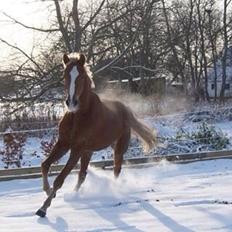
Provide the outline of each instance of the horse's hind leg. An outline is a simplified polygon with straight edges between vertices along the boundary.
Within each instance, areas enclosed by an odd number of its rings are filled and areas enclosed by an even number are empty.
[[[123,133],[123,134],[116,143],[114,150],[114,175],[116,179],[119,175],[121,171],[121,167],[123,160],[123,155],[127,150],[129,145],[130,137],[131,133],[129,128],[127,131]]]
[[[87,152],[82,154],[80,163],[81,163],[80,171],[79,172],[77,185],[75,186],[75,190],[78,191],[85,180],[87,174],[87,170],[92,154],[92,152]]]
[[[60,159],[68,150],[70,148],[66,145],[62,144],[62,142],[58,140],[52,150],[48,157],[42,162],[41,166],[43,181],[43,190],[49,195],[51,190],[50,187],[48,179],[48,172],[51,165],[53,163]]]

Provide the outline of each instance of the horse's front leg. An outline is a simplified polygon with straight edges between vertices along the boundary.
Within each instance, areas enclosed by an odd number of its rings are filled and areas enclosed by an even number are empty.
[[[53,187],[48,197],[45,201],[41,208],[35,214],[41,217],[44,217],[46,214],[47,209],[51,204],[52,199],[53,199],[56,194],[57,190],[62,186],[64,181],[67,176],[75,166],[77,163],[80,157],[79,153],[78,153],[73,150],[71,150],[71,153],[68,161],[64,168],[63,168],[61,172],[56,178],[53,184]]]
[[[58,140],[52,150],[48,157],[42,162],[41,166],[43,182],[43,189],[49,197],[51,191],[48,179],[48,174],[51,164],[57,161],[58,160],[68,151],[69,147],[68,145],[64,143],[60,140]]]
[[[92,152],[86,152],[81,155],[81,165],[78,177],[78,181],[76,187],[75,185],[75,190],[78,191],[85,180],[87,174],[87,170],[92,154]]]

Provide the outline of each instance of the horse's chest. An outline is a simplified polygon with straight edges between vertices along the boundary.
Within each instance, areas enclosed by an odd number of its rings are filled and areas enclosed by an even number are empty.
[[[83,121],[77,122],[76,123],[70,132],[70,136],[72,143],[78,144],[80,146],[85,146],[91,141],[96,129],[94,123],[91,123],[91,121],[87,120]]]

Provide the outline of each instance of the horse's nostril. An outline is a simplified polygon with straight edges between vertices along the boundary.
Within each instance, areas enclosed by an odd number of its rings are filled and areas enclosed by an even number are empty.
[[[74,103],[74,106],[77,106],[78,104],[78,100],[75,99],[73,103]]]
[[[68,107],[69,105],[69,101],[68,98],[65,102]]]

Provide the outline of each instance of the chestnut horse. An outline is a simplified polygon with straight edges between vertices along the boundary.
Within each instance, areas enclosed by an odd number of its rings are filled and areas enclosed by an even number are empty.
[[[46,160],[42,162],[43,190],[47,193],[48,197],[40,209],[36,213],[39,217],[44,217],[49,206],[57,191],[62,185],[65,179],[80,159],[80,168],[78,181],[75,189],[78,190],[86,177],[88,165],[93,151],[101,150],[111,145],[114,150],[114,176],[117,178],[120,172],[123,159],[123,154],[127,151],[131,134],[131,130],[137,134],[144,143],[148,149],[152,148],[156,143],[156,139],[151,130],[136,119],[131,110],[120,102],[116,101],[101,101],[97,94],[92,91],[91,86],[93,83],[91,75],[88,68],[85,64],[85,57],[83,54],[72,56],[63,55],[65,88],[67,96],[66,103],[68,110],[63,117],[59,125],[59,134],[58,139],[52,151]],[[65,166],[54,181],[52,189],[48,181],[48,172],[51,164],[61,158],[68,150],[71,150],[69,158]]]

